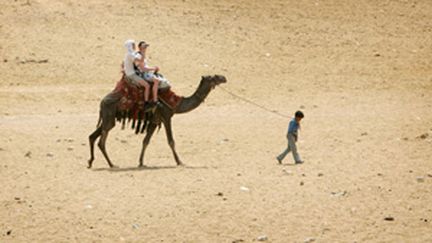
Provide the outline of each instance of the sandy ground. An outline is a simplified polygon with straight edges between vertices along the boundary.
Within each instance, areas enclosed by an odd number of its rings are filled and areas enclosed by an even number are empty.
[[[428,0],[372,1],[290,1],[223,0],[214,2],[193,0],[142,1],[2,0],[0,6],[0,242],[252,242],[260,240],[276,242],[432,242],[432,2]],[[107,143],[109,155],[120,169],[110,170],[98,149],[93,170],[85,169],[89,154],[87,137],[96,126],[99,102],[120,77],[119,66],[125,52],[123,42],[129,38],[150,42],[150,62],[161,67],[161,71],[172,81],[175,92],[184,96],[193,93],[202,75],[223,74],[229,80],[222,88],[278,113],[266,111],[216,88],[202,105],[192,112],[174,117],[173,127],[179,154],[187,167],[176,167],[163,130],[154,136],[145,158],[147,168],[137,169],[142,136],[116,126],[111,132]],[[289,118],[298,108],[305,112],[298,148],[306,164],[294,166],[291,155],[279,166],[275,158],[286,146],[285,134]]]

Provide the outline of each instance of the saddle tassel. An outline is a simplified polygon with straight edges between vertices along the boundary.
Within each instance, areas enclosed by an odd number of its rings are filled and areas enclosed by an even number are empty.
[[[149,115],[148,113],[144,113],[144,118],[143,116],[144,123],[141,130],[141,133],[144,133],[146,127],[147,127],[148,122],[149,118],[148,120]]]
[[[139,111],[138,114],[138,122],[136,127],[135,134],[138,134],[141,126],[142,120],[142,111]]]
[[[127,111],[123,111],[121,115],[122,115],[121,119],[122,125],[122,131],[125,127],[126,119]]]

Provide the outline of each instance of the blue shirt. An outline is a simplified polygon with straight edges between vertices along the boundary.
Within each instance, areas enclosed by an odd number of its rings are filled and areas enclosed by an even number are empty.
[[[291,134],[289,133],[296,135],[298,134],[299,124],[295,119],[294,117],[290,122],[288,128],[288,134]]]

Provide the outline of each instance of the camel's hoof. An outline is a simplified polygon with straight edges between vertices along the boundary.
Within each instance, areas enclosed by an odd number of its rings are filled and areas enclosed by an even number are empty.
[[[115,165],[110,165],[110,168],[113,169],[118,169],[119,167]]]
[[[178,165],[176,166],[183,167],[185,166],[185,164],[181,162],[176,164]]]
[[[92,168],[92,165],[93,159],[89,159],[88,162],[88,166],[87,167],[88,169]]]
[[[143,164],[139,164],[138,167],[139,168],[143,168],[147,167],[147,166]]]

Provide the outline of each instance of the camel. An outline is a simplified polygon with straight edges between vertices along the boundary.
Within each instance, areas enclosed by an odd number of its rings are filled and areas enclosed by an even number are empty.
[[[164,102],[160,102],[152,111],[142,111],[138,117],[138,123],[136,127],[136,133],[142,128],[141,132],[145,132],[138,167],[144,167],[144,156],[146,149],[155,130],[163,124],[166,134],[168,142],[174,156],[177,166],[183,165],[175,149],[175,143],[172,131],[171,119],[174,114],[179,114],[191,111],[198,107],[205,99],[212,89],[218,85],[227,82],[226,78],[221,75],[216,75],[212,76],[203,76],[196,91],[190,97],[183,97],[174,109]],[[116,167],[111,161],[107,153],[105,145],[109,131],[115,126],[116,118],[119,120],[119,114],[126,114],[126,110],[119,105],[123,97],[119,92],[112,92],[101,101],[98,125],[95,131],[89,136],[90,148],[90,158],[88,161],[88,168],[91,168],[94,160],[94,142],[100,137],[98,145],[108,164],[111,168]],[[134,128],[135,124],[135,118],[131,127]],[[125,120],[123,118],[123,128]]]

